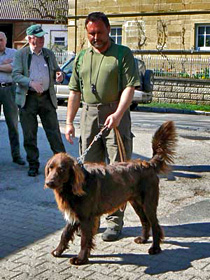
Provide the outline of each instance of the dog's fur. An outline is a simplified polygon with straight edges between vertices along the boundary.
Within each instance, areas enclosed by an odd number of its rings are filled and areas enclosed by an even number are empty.
[[[160,243],[163,238],[163,232],[160,226],[156,215],[159,195],[159,179],[157,174],[161,172],[166,172],[167,168],[167,163],[172,163],[173,161],[176,138],[174,123],[170,121],[163,124],[156,132],[152,140],[153,156],[151,160],[147,162],[139,159],[126,162],[118,162],[111,165],[98,164],[94,163],[85,163],[84,166],[79,165],[75,159],[65,153],[60,153],[53,156],[46,165],[45,170],[45,187],[51,188],[54,192],[58,207],[67,220],[67,224],[62,234],[60,242],[57,248],[51,252],[53,256],[59,257],[68,246],[69,241],[73,240],[75,232],[80,228],[81,230],[81,249],[78,256],[70,259],[70,263],[78,265],[87,263],[90,252],[94,247],[93,237],[97,232],[98,223],[101,215],[113,212],[129,201],[142,222],[142,236],[135,239],[135,243],[146,243],[149,237],[150,228],[152,228],[153,242],[148,254],[156,254],[161,252]]]

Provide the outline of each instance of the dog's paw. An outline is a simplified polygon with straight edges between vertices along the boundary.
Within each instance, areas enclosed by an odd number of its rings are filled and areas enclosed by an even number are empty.
[[[146,243],[148,239],[145,239],[140,236],[134,239],[134,241],[135,243],[140,244],[145,244]]]
[[[74,257],[70,259],[70,264],[75,265],[80,265],[87,264],[88,263],[88,259],[86,259],[82,260],[77,257]]]
[[[158,254],[161,253],[161,248],[159,247],[151,247],[148,251],[149,254],[152,255]]]
[[[60,257],[61,256],[63,251],[60,251],[56,249],[52,251],[51,254],[55,257]]]

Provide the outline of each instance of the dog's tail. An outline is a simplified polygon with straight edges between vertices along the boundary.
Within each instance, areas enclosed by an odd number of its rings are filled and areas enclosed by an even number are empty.
[[[150,164],[153,165],[157,173],[165,173],[169,171],[168,164],[174,163],[175,148],[177,140],[177,136],[175,126],[173,121],[168,121],[164,123],[160,126],[160,127],[155,133],[152,140],[153,157],[150,161]]]

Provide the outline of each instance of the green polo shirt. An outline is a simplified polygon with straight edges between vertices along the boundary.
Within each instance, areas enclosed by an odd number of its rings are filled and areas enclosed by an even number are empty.
[[[134,59],[133,55],[131,51],[128,47],[124,46],[119,46],[112,41],[110,47],[103,53],[96,53],[92,47],[88,48],[85,53],[81,64],[79,68],[79,74],[77,71],[77,57],[76,59],[73,71],[69,85],[70,90],[78,91],[82,91],[82,99],[84,102],[93,104],[96,103],[104,103],[104,104],[116,101],[120,99],[120,94],[125,87],[132,86],[139,86],[140,84],[139,78],[137,73]],[[120,47],[123,53],[122,57],[121,68],[121,89],[119,89],[118,81],[119,77],[118,64],[119,51]],[[96,88],[96,92],[94,94],[91,89],[91,84],[94,84]],[[81,79],[83,87],[81,90],[80,86],[80,79]]]

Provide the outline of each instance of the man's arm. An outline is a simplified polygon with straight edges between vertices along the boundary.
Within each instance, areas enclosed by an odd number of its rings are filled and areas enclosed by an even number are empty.
[[[17,51],[15,54],[14,62],[13,66],[12,77],[15,83],[17,83],[24,87],[28,88],[29,86],[30,78],[25,76],[24,75],[23,65],[20,51]]]
[[[129,107],[132,101],[134,93],[134,87],[126,87],[123,91],[121,95],[119,103],[116,111],[112,114],[108,116],[104,124],[106,126],[110,129],[118,127],[123,116],[125,112]]]
[[[12,71],[12,64],[11,66],[12,59],[7,59],[3,61],[1,65],[0,63],[0,72],[11,73]]]
[[[66,127],[65,136],[68,142],[70,142],[70,144],[74,144],[73,143],[72,137],[73,139],[75,136],[75,129],[73,123],[75,117],[78,110],[80,106],[81,97],[81,93],[77,91],[72,91],[71,89],[69,96],[68,102],[67,113]]]

